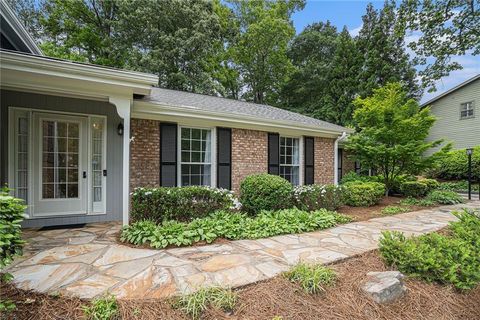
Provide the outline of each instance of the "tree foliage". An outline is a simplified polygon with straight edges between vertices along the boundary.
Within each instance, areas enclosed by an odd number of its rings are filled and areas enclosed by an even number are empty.
[[[357,98],[354,102],[356,109],[353,116],[357,127],[357,133],[348,138],[347,149],[354,153],[356,160],[370,168],[375,168],[383,178],[387,191],[391,189],[396,178],[402,174],[416,174],[430,165],[439,154],[428,157],[423,156],[424,152],[441,144],[442,140],[430,142],[424,142],[436,118],[430,114],[429,108],[420,109],[418,103],[413,99],[409,99],[406,92],[399,83],[391,83],[378,89],[374,89],[372,97],[362,98]],[[439,152],[442,153],[448,149],[448,145]]]
[[[474,55],[480,55],[480,1],[476,0],[403,0],[399,11],[399,15],[409,29],[420,34],[419,39],[410,43],[409,47],[414,50],[416,56],[414,60],[417,65],[423,66],[419,72],[423,85],[432,91],[436,90],[433,82],[447,75],[454,70],[462,69],[461,65],[457,62],[452,61],[451,57],[455,55],[463,55],[469,52]]]

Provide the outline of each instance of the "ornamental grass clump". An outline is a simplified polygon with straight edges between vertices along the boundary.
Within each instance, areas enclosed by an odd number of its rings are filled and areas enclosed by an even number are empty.
[[[325,291],[325,286],[331,286],[335,283],[336,277],[336,273],[332,270],[324,266],[320,265],[311,264],[303,263],[299,263],[289,271],[284,273],[285,277],[291,281],[296,283],[300,285],[303,290],[307,293],[312,294],[317,294]]]
[[[189,315],[194,319],[198,319],[205,310],[210,306],[228,312],[234,309],[237,299],[237,295],[233,290],[219,287],[211,287],[207,288],[202,288],[191,294],[181,296],[174,305],[176,307],[180,309]]]
[[[409,275],[431,281],[450,284],[459,289],[473,289],[480,281],[480,214],[479,210],[472,211],[464,210],[453,213],[458,217],[458,221],[450,223],[448,236],[434,233],[408,238],[399,232],[383,232],[380,242],[380,253],[387,264],[394,266],[400,271]]]

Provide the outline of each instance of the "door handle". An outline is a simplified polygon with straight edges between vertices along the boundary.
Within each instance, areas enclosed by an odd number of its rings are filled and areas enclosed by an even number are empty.
[[[103,176],[106,177],[107,175],[107,170],[105,170],[107,169],[103,170]]]
[[[83,177],[84,179],[87,178],[87,172],[85,171],[83,171]]]

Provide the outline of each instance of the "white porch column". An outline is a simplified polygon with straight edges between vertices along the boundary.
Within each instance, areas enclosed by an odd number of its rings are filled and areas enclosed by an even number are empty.
[[[115,106],[118,114],[123,120],[124,129],[123,136],[123,156],[122,195],[122,219],[123,225],[127,225],[129,222],[129,206],[130,188],[129,190],[130,182],[130,176],[129,172],[130,166],[130,120],[131,108],[132,100],[127,98],[109,97],[109,102]]]

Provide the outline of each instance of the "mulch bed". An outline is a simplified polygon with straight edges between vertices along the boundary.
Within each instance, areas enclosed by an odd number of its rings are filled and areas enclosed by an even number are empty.
[[[373,206],[367,207],[357,207],[343,206],[338,209],[337,212],[347,215],[351,217],[356,221],[363,221],[368,220],[374,218],[383,217],[387,216],[381,213],[381,210],[386,207],[391,205],[394,206],[399,206],[399,202],[404,199],[404,197],[386,196],[381,200],[381,202]],[[428,207],[418,206],[408,206],[409,210],[408,212],[421,210],[423,209],[435,207],[435,206]]]
[[[395,303],[384,305],[378,305],[367,298],[360,289],[368,271],[380,271],[387,270],[376,250],[332,265],[338,275],[338,280],[335,286],[327,289],[322,295],[306,295],[299,287],[280,276],[269,280],[238,289],[238,302],[233,314],[226,314],[220,310],[208,309],[201,319],[271,319],[277,315],[285,319],[411,319],[480,319],[480,286],[463,294],[450,286],[435,284],[430,284],[420,280],[406,279],[407,295]],[[25,291],[3,284],[0,288],[1,298],[15,300],[18,310],[7,315],[2,315],[2,319],[77,319],[82,317],[81,306],[88,303],[79,299],[62,297],[57,297]],[[122,319],[189,319],[181,311],[173,308],[168,300],[119,300],[119,313]]]

